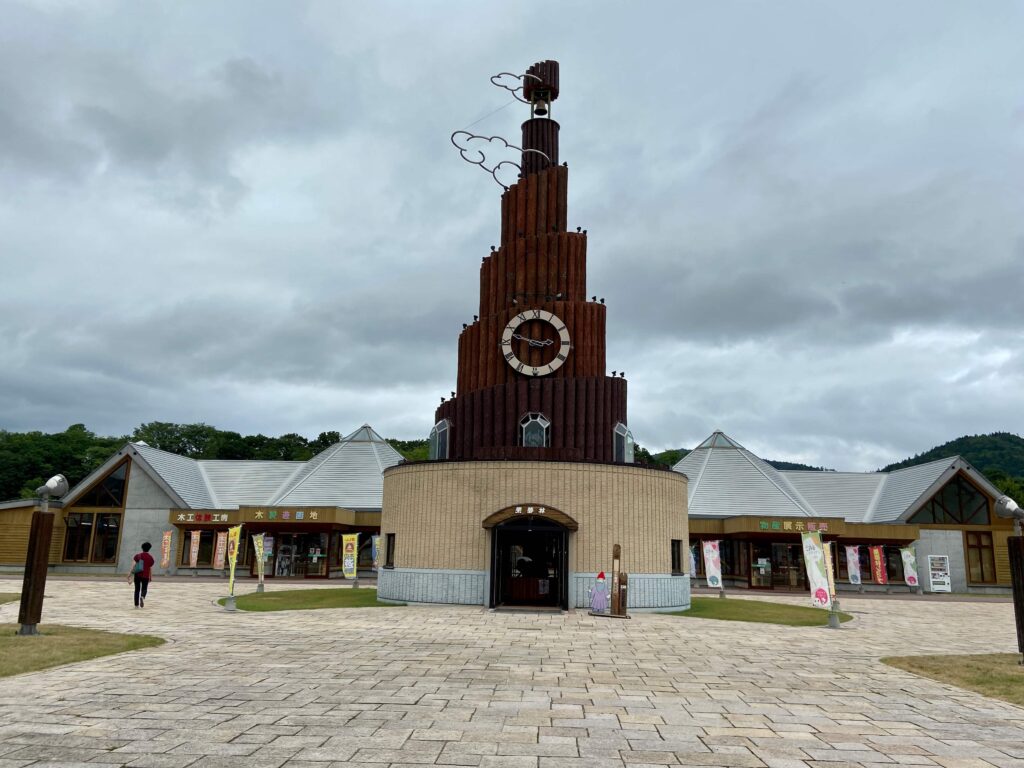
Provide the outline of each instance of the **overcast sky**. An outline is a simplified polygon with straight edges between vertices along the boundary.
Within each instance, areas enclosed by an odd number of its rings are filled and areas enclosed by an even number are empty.
[[[438,399],[455,387],[457,334],[477,309],[479,260],[498,239],[500,188],[486,173],[461,161],[448,136],[463,127],[517,141],[526,109],[487,79],[549,57],[561,61],[561,152],[570,169],[569,223],[589,230],[589,291],[608,301],[608,367],[628,373],[630,427],[647,448],[692,447],[717,428],[760,455],[850,470],[871,470],[964,434],[1024,430],[1024,5],[1014,2],[733,2],[279,3],[243,1],[204,3],[0,3],[0,429],[59,431],[79,421],[100,434],[125,434],[144,421],[202,422],[247,434],[347,432],[367,421],[387,437],[426,437]]]

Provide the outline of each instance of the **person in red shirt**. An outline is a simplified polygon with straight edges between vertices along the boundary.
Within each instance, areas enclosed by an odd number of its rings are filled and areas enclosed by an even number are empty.
[[[134,585],[134,604],[136,608],[143,608],[148,589],[148,585],[152,576],[152,569],[155,564],[155,560],[149,553],[152,546],[150,542],[144,542],[141,546],[142,551],[134,556],[132,570]]]

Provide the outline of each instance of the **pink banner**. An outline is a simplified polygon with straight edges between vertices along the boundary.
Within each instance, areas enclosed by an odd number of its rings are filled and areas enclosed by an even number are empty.
[[[197,566],[202,531],[198,530],[190,531],[190,557],[189,562],[191,568],[196,568]]]
[[[722,588],[721,565],[719,545],[719,541],[702,541],[704,560],[706,581],[708,586],[714,588]]]
[[[226,531],[221,531],[216,533],[216,543],[214,557],[213,568],[219,570],[225,568],[225,558],[227,547],[227,541],[228,535]]]
[[[160,568],[166,569],[170,566],[171,550],[173,531],[167,531],[162,534]]]

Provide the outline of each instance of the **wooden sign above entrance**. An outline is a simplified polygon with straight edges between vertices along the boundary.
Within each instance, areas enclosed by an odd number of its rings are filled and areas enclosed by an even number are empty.
[[[482,522],[482,527],[491,528],[512,518],[535,516],[550,520],[572,531],[578,530],[578,524],[570,515],[546,505],[534,503],[524,503],[504,508],[486,517]]]
[[[751,533],[795,535],[805,532],[818,532],[828,535],[840,535],[845,532],[846,524],[844,520],[835,518],[827,519],[783,518],[744,516],[729,518],[724,521],[724,533]]]

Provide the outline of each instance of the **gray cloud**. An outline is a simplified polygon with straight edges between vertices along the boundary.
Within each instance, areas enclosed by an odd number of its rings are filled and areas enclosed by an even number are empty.
[[[548,57],[562,61],[562,97],[553,105],[571,175],[570,224],[589,228],[589,290],[609,300],[609,366],[629,374],[631,426],[647,448],[690,446],[718,427],[761,454],[848,469],[871,469],[964,433],[1021,429],[1024,371],[1021,170],[1020,7],[996,2],[982,10],[956,3],[760,6],[664,3],[640,8],[573,3],[513,7],[303,4],[152,7],[113,2],[103,8],[56,4],[6,6],[0,41],[0,428],[57,430],[79,421],[102,433],[124,433],[145,420],[202,421],[245,432],[315,434],[367,422],[400,438],[426,435],[438,397],[454,387],[458,332],[478,309],[478,261],[498,239],[500,190],[489,178],[460,162],[447,137],[460,127],[518,142],[524,108],[486,79]]]

